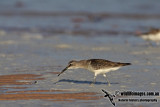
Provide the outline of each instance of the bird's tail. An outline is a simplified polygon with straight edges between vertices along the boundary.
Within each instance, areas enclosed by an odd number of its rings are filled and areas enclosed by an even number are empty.
[[[117,64],[120,66],[124,66],[131,65],[131,63],[124,63],[118,62]]]
[[[131,63],[121,63],[122,67],[123,66],[131,65]]]

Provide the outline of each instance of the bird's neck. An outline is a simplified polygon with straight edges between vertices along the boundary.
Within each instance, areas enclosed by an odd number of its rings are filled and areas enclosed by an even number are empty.
[[[88,69],[88,65],[86,60],[80,60],[79,63],[79,67],[84,69]]]

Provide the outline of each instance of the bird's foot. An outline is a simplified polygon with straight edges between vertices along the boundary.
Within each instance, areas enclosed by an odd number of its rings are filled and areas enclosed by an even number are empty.
[[[95,83],[96,82],[93,82],[89,85],[93,87]]]
[[[111,85],[109,82],[108,84],[109,88]]]

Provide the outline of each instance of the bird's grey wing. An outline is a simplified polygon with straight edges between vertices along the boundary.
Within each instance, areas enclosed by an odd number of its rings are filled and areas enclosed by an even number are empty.
[[[111,65],[110,61],[99,59],[91,59],[90,61],[90,65],[93,67],[91,68],[98,69],[106,67],[105,68],[112,66]]]
[[[125,65],[123,63],[108,61],[110,60],[98,59],[91,59],[89,60],[92,67],[92,68],[97,69],[104,68],[117,67]]]

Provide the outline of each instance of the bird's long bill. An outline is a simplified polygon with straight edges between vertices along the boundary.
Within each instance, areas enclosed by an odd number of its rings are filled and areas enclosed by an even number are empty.
[[[61,71],[58,75],[59,76],[71,66],[69,64],[66,68]]]

